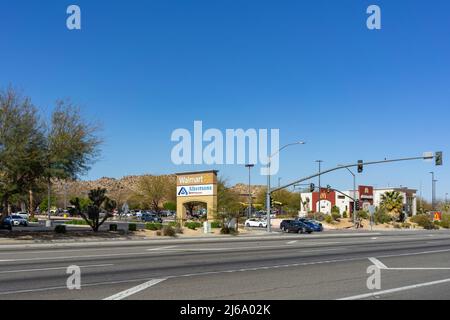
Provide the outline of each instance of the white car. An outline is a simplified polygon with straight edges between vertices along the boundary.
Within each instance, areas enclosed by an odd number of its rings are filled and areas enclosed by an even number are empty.
[[[245,226],[248,227],[257,227],[266,228],[267,226],[267,221],[263,220],[255,219],[249,219],[245,221]]]
[[[29,214],[25,212],[17,212],[19,213],[14,213],[13,215],[22,217],[24,219],[28,220],[29,218]]]

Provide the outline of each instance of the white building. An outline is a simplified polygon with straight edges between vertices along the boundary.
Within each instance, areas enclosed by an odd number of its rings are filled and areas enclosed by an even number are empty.
[[[320,204],[320,213],[330,214],[332,206],[337,206],[340,210],[341,214],[345,212],[349,213],[353,212],[354,204],[352,198],[359,199],[361,210],[368,210],[369,205],[374,205],[375,207],[379,207],[381,202],[381,196],[387,192],[398,191],[403,198],[403,209],[409,217],[417,214],[417,198],[416,194],[417,190],[406,188],[379,188],[375,189],[371,186],[359,186],[358,190],[349,190],[340,192],[336,191],[327,192],[327,189],[323,188],[320,193],[320,202],[319,199],[319,192],[315,192],[301,193],[301,208],[299,214],[304,215],[309,212],[318,212]]]

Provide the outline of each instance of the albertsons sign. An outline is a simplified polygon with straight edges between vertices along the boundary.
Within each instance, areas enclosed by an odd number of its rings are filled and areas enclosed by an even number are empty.
[[[213,184],[207,184],[209,185],[205,185],[185,186],[178,186],[177,189],[177,196],[181,197],[186,196],[200,196],[213,195]]]

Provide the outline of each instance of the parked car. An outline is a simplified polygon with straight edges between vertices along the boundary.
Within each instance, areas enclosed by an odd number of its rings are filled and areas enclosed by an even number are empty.
[[[266,228],[267,226],[267,221],[263,220],[256,219],[252,218],[245,221],[245,226],[248,227],[259,227]]]
[[[19,212],[12,214],[18,216],[19,216],[27,220],[29,219],[29,214],[26,212]]]
[[[302,233],[307,233],[309,234],[313,232],[314,231],[310,226],[303,222],[298,220],[294,220],[290,221],[286,228],[286,230],[289,234],[289,232]]]
[[[321,223],[317,221],[304,218],[299,218],[298,220],[310,226],[313,230],[313,231],[317,232],[321,232],[323,231],[323,227],[322,223]]]
[[[142,214],[141,219],[143,222],[154,222],[161,223],[163,222],[162,218],[157,216],[158,215],[146,213],[144,214]]]
[[[287,231],[287,228],[290,222],[294,220],[282,220],[280,224],[280,230],[283,231]]]
[[[9,216],[3,219],[2,223],[2,227],[23,226],[28,226],[28,220],[23,218],[23,217],[16,215],[11,215],[13,216]]]

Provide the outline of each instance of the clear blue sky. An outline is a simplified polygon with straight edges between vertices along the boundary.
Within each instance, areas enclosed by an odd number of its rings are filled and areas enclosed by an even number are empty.
[[[78,1],[44,1],[0,0],[0,83],[2,87],[11,84],[33,98],[34,102],[49,113],[56,98],[68,97],[82,106],[85,116],[102,122],[105,142],[101,158],[84,179],[146,173],[163,173],[210,168],[203,166],[176,167],[170,162],[171,132],[177,128],[192,128],[194,120],[202,120],[206,128],[280,128],[281,144],[303,139],[308,144],[283,150],[279,175],[284,183],[316,171],[315,159],[324,159],[324,167],[356,161],[421,155],[423,151],[444,150],[445,166],[439,168],[421,161],[368,168],[357,178],[360,184],[419,187],[422,182],[424,196],[430,198],[430,169],[437,173],[439,198],[450,191],[449,150],[450,98],[450,1],[426,0],[366,1],[360,0],[306,1],[222,0]],[[382,31],[369,31],[366,27],[366,8],[371,4],[379,4],[382,10]],[[66,30],[66,7],[77,3],[82,9],[82,31]],[[247,170],[241,166],[213,166],[232,182],[246,182]],[[351,188],[351,176],[344,171],[323,177],[323,183],[343,188]],[[265,183],[265,178],[254,173],[255,183]]]

